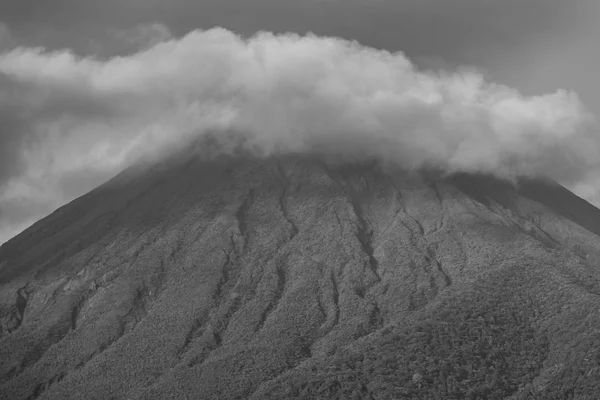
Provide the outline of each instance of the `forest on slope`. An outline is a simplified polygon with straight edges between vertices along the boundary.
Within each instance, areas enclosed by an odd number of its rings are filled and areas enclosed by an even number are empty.
[[[0,397],[8,399],[129,398],[222,398],[513,399],[593,399],[600,391],[600,280],[598,239],[600,211],[552,182],[525,180],[515,185],[491,177],[402,171],[371,164],[331,164],[317,157],[219,157],[209,160],[178,155],[150,168],[129,170],[59,210],[0,247]]]

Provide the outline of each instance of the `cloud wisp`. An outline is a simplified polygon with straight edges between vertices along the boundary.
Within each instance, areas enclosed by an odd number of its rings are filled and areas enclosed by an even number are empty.
[[[262,154],[310,152],[328,153],[337,157],[374,158],[406,168],[437,167],[447,171],[482,172],[510,179],[520,175],[547,177],[565,182],[580,182],[599,168],[600,140],[595,134],[595,122],[574,93],[561,91],[540,96],[523,96],[515,89],[485,81],[475,70],[421,72],[402,54],[372,49],[344,39],[262,33],[246,39],[222,28],[205,31],[195,31],[181,38],[168,38],[127,56],[102,59],[77,56],[67,50],[50,52],[37,48],[17,48],[0,55],[0,115],[5,119],[0,136],[0,149],[6,161],[1,161],[0,192],[5,202],[35,190],[62,201],[92,187],[67,188],[69,180],[87,170],[93,184],[119,171],[139,155],[210,132],[234,132],[244,136],[248,145]]]
[[[0,20],[0,50],[3,50],[7,48],[12,45],[13,45],[13,40],[12,35],[7,25],[3,23]]]

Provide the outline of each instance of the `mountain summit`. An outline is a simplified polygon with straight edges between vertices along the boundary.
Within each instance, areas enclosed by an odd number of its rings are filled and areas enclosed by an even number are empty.
[[[487,176],[403,171],[367,163],[328,163],[315,156],[266,157],[222,156],[209,159],[181,155],[145,168],[132,168],[42,220],[0,248],[0,399],[332,399],[592,399],[600,393],[600,211],[553,182],[534,180],[509,183]]]

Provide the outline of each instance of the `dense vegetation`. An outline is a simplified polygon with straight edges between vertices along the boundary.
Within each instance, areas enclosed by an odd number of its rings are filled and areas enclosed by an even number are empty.
[[[492,286],[500,277],[490,277],[486,284],[475,284],[470,292],[462,298],[450,298],[435,309],[423,313],[415,319],[385,329],[367,348],[338,351],[333,357],[300,369],[266,386],[255,398],[344,399],[511,399],[597,399],[600,388],[600,348],[589,355],[589,349],[600,343],[598,336],[578,341],[566,357],[572,359],[569,366],[549,362],[552,342],[536,318],[544,305],[536,297],[545,298],[540,289],[523,284],[527,269],[512,269],[503,290]],[[572,338],[558,338],[565,346]]]
[[[448,311],[436,320],[425,320],[398,332],[390,329],[372,346],[364,352],[338,352],[333,360],[297,375],[269,395],[273,398],[291,398],[388,399],[392,398],[421,399],[502,399],[519,391],[537,376],[548,351],[548,339],[534,330],[525,317],[507,309],[486,313],[468,309],[455,312]]]
[[[564,203],[553,204],[551,191],[545,204],[520,196],[511,185],[464,177],[458,183],[450,179],[407,174],[389,175],[367,168],[343,169],[306,160],[207,162],[178,160],[148,174],[126,174],[44,219],[0,250],[0,399],[257,399],[578,399],[599,399],[600,387],[600,283],[598,237],[577,221],[596,215],[589,212],[575,216],[551,210],[569,210],[579,204],[567,192]]]

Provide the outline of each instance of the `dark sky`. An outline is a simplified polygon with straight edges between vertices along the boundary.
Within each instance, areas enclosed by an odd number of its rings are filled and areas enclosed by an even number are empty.
[[[600,1],[596,0],[231,0],[3,0],[0,4],[0,49],[43,47],[49,50],[68,49],[80,56],[94,55],[104,59],[127,54],[168,36],[180,37],[191,31],[219,26],[247,36],[259,31],[313,33],[319,36],[337,36],[358,41],[363,45],[391,51],[402,51],[421,68],[452,70],[461,66],[473,66],[483,72],[487,79],[514,87],[528,96],[564,89],[575,91],[593,114],[600,115],[600,82],[596,75],[600,56],[597,43],[600,36]],[[111,169],[99,170],[83,165],[76,174],[57,176],[52,190],[31,191],[37,186],[31,183],[18,201],[0,201],[0,242],[58,206],[90,189],[115,172]],[[9,181],[28,168],[27,152],[36,145],[34,137],[24,134],[28,116],[15,109],[8,98],[18,92],[18,96],[28,96],[28,91],[0,74],[0,192],[7,191]],[[598,187],[587,183],[577,188],[590,199],[596,199]],[[60,94],[52,92],[53,108],[62,108]]]
[[[92,0],[49,0],[42,2],[31,0],[9,0],[0,5],[0,14],[10,27],[25,43],[53,47],[71,47],[84,52],[90,50],[90,41],[101,40],[107,29],[125,29],[141,23],[158,22],[166,24],[177,37],[192,30],[221,26],[246,35],[261,30],[277,32],[313,32],[318,35],[331,35],[354,39],[366,45],[391,50],[402,50],[412,57],[440,58],[451,63],[477,65],[486,64],[493,53],[515,52],[544,40],[577,37],[581,25],[596,20],[590,13],[594,0],[578,0],[567,2],[563,0],[363,0],[205,0],[201,1],[179,0],[168,1],[152,0],[107,0],[100,2]]]

